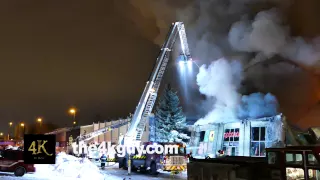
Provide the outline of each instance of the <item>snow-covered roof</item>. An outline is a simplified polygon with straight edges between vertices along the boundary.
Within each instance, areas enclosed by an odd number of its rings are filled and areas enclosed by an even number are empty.
[[[198,125],[201,126],[211,125],[220,124],[225,124],[234,123],[246,121],[268,121],[276,119],[278,119],[278,120],[282,118],[283,114],[282,116],[282,113],[274,116],[273,116],[258,118],[252,118],[240,119],[236,119],[232,121],[229,121],[224,123],[218,122],[220,123],[214,123],[202,124],[202,123]]]
[[[243,119],[240,121],[249,121],[247,120],[252,121],[268,121],[278,118],[276,119],[281,119],[282,115],[283,114],[278,114],[278,115],[266,117],[258,118]]]

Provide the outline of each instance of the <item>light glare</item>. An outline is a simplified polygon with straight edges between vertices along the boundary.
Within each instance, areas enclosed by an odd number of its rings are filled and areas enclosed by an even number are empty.
[[[182,69],[184,66],[184,61],[179,60],[181,61],[179,61],[179,65]]]

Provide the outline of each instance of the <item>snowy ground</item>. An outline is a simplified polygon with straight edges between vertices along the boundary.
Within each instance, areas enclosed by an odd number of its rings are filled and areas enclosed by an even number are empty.
[[[188,179],[186,173],[184,173],[176,175],[171,175],[170,173],[166,172],[161,172],[156,176],[152,176],[148,174],[143,174],[138,172],[134,172],[129,176],[127,175],[127,171],[118,168],[118,164],[114,164],[116,165],[111,165],[105,168],[107,169],[99,171],[104,175],[104,179],[107,180],[130,180],[128,179],[135,180],[166,180],[173,179],[184,180]],[[8,173],[0,173],[0,180],[51,180],[55,179],[64,180],[74,180],[69,178],[68,178],[60,176],[52,177],[45,177],[44,175],[35,173],[36,174],[27,174],[22,177],[16,177],[12,174]],[[76,180],[78,179],[76,178],[73,179]]]

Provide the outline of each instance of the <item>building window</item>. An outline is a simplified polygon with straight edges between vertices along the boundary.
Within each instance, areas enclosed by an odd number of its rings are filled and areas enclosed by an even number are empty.
[[[205,137],[205,131],[201,131],[200,134],[200,142],[203,142]]]
[[[307,161],[308,165],[319,165],[319,164],[315,156],[311,153],[307,153]]]
[[[308,175],[310,180],[319,180],[320,178],[320,170],[318,169],[309,169],[308,171]]]
[[[300,153],[286,153],[286,164],[291,165],[303,165],[303,155]]]
[[[286,179],[289,180],[300,180],[304,179],[304,170],[301,168],[293,168],[289,167],[291,168],[286,168]]]
[[[225,129],[224,137],[223,150],[225,151],[226,155],[235,156],[237,156],[239,152],[239,128],[235,128],[231,129]]]
[[[268,152],[268,164],[279,164],[279,161],[278,156],[279,156],[278,152]]]
[[[265,145],[265,137],[266,127],[252,127],[251,130],[251,156],[266,156]]]

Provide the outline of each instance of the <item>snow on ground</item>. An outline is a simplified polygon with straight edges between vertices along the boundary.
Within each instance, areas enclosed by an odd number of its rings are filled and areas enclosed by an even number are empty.
[[[186,180],[187,176],[186,172],[182,173],[183,174],[172,175],[168,172],[164,172],[160,171],[159,175],[155,176],[152,176],[146,173],[133,172],[129,177],[126,170],[119,169],[118,164],[114,163],[106,163],[107,166],[104,171],[99,169],[101,163],[97,162],[92,162],[87,159],[82,160],[81,158],[77,158],[73,156],[68,155],[64,153],[59,153],[56,158],[56,164],[52,165],[36,165],[36,173],[30,174],[26,174],[22,177],[16,177],[11,173],[0,173],[0,180],[82,180],[86,179],[97,180],[144,180],[167,180],[171,179]]]
[[[36,169],[36,171],[35,175],[38,177],[42,177],[48,179],[56,179],[62,177],[64,177],[70,179],[90,179],[92,178],[96,180],[104,180],[104,175],[100,173],[100,171],[98,167],[89,160],[75,157],[62,152],[57,155],[56,160],[56,164],[50,165],[35,165]]]

